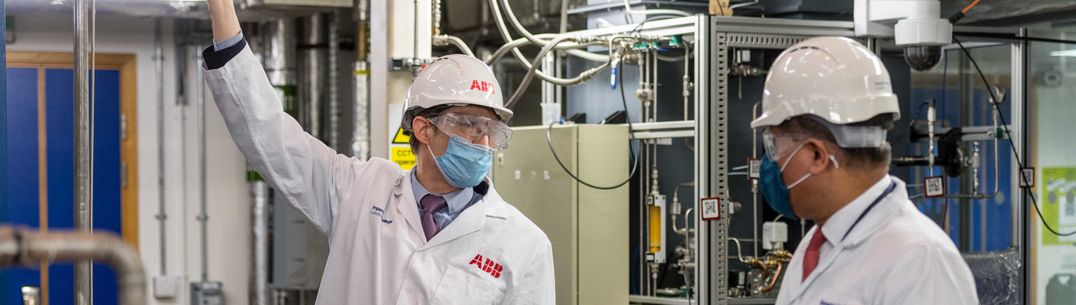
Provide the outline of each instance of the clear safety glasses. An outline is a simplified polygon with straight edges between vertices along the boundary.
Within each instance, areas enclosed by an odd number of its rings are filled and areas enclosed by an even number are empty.
[[[495,150],[503,150],[507,148],[511,139],[512,131],[506,124],[501,121],[484,117],[471,115],[451,113],[444,113],[430,119],[431,122],[444,132],[461,137],[472,142],[478,142],[485,137],[488,137],[490,147]]]
[[[777,137],[772,134],[768,128],[764,128],[762,132],[764,148],[765,148],[765,152],[771,160],[777,161],[784,150],[788,149],[793,145],[805,139],[806,137],[798,134],[784,135]]]

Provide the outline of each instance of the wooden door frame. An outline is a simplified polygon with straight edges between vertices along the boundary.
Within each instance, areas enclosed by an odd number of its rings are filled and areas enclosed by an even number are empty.
[[[136,54],[96,54],[95,59],[97,69],[119,70],[120,74],[121,150],[121,164],[126,164],[124,171],[121,175],[122,186],[121,193],[121,234],[124,241],[138,250],[139,232],[138,193],[137,98],[137,83]],[[7,51],[6,56],[8,68],[37,68],[41,70],[48,68],[72,68],[74,62],[72,53],[56,52],[41,52]],[[39,94],[39,105],[43,104],[44,94]],[[42,225],[43,229],[47,226],[47,222]],[[45,188],[40,192],[47,192]],[[44,84],[39,84],[40,89]]]

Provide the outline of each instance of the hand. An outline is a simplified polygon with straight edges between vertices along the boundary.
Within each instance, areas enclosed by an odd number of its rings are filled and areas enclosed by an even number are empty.
[[[239,34],[241,30],[238,18],[234,7],[233,0],[208,0],[209,11],[211,15],[214,41],[222,41]]]

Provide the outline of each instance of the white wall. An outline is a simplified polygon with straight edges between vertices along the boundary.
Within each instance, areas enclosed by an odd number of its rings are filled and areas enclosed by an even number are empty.
[[[166,19],[164,32],[165,152],[166,234],[167,268],[169,276],[178,276],[181,281],[178,297],[170,300],[151,300],[149,304],[188,304],[189,282],[200,280],[200,231],[196,217],[198,213],[198,174],[196,130],[193,93],[195,89],[194,75],[190,75],[191,101],[188,106],[177,106],[175,102],[175,64],[172,22]],[[206,98],[207,198],[209,221],[209,280],[222,281],[228,304],[247,304],[250,262],[250,200],[245,175],[246,163],[232,142],[211,99]],[[140,251],[149,279],[160,274],[160,229],[155,216],[158,212],[158,157],[156,78],[154,62],[154,19],[146,18],[100,15],[97,24],[97,52],[135,54],[137,58],[137,82],[139,217]],[[52,12],[48,13],[16,13],[8,16],[14,16],[14,30],[18,40],[7,46],[10,51],[38,51],[71,52],[73,39],[70,13]],[[187,113],[185,126],[181,121],[182,112]],[[180,135],[186,132],[185,144]],[[188,71],[194,72],[192,63]],[[181,181],[185,173],[187,180]]]

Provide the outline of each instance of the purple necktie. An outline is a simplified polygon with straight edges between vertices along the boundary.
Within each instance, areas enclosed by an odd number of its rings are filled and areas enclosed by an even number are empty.
[[[434,218],[434,213],[442,208],[447,204],[443,197],[429,194],[422,198],[420,202],[422,208],[421,215],[421,219],[423,230],[428,241],[431,239],[440,231],[439,227]]]

